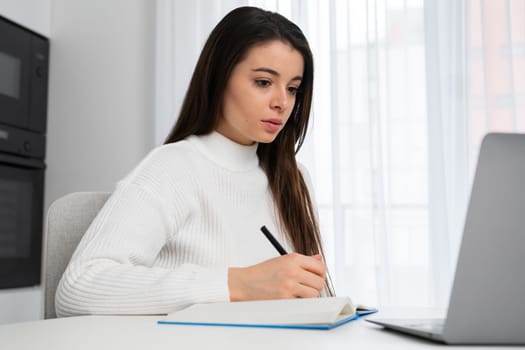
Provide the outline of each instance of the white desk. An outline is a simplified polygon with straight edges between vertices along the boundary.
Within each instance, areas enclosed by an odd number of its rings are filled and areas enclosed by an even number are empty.
[[[157,325],[158,316],[84,316],[4,325],[0,327],[0,348],[4,350],[27,349],[75,350],[136,349],[226,349],[230,350],[265,349],[298,349],[302,350],[313,349],[317,350],[330,349],[401,349],[405,350],[418,349],[443,348],[441,345],[420,339],[386,331],[379,327],[362,320],[354,321],[335,329],[328,331],[245,328]],[[500,349],[509,349],[509,347],[454,347],[454,349],[472,349],[484,348],[493,350]],[[525,347],[514,347],[524,349]]]

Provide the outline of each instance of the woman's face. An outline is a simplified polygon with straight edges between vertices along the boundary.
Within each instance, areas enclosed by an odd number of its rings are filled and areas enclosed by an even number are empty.
[[[275,40],[251,47],[243,61],[237,64],[233,70],[225,90],[220,118],[216,130],[230,139],[240,144],[248,145],[254,142],[271,143],[282,129],[289,118],[294,106],[296,98],[296,93],[301,83],[304,67],[303,58],[299,51],[281,41]]]

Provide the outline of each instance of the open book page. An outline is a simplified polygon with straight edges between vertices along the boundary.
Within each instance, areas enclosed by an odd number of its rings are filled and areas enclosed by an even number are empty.
[[[201,304],[196,304],[185,309],[168,314],[166,318],[158,323],[213,324],[242,325],[310,325],[322,324],[329,325],[354,316],[356,309],[349,297],[328,297],[326,298],[314,298],[270,300]]]

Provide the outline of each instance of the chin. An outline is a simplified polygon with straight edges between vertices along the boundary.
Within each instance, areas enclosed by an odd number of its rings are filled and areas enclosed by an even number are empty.
[[[276,134],[269,134],[261,135],[257,140],[258,143],[272,143],[277,138],[278,134],[279,133],[274,133]]]

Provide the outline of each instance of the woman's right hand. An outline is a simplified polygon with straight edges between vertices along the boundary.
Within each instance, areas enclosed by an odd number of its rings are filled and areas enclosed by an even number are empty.
[[[295,253],[290,253],[252,266],[241,268],[229,268],[228,275],[228,283],[231,301],[270,299],[299,298],[318,297],[325,286],[327,268],[320,255],[308,256]]]

